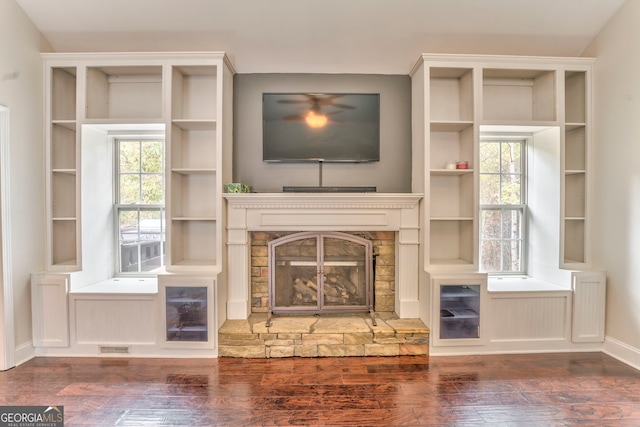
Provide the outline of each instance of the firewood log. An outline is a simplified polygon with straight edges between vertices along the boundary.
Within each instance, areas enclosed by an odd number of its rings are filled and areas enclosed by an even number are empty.
[[[308,280],[306,284],[307,286],[315,291],[317,291],[317,287],[316,282],[315,284],[312,280]]]
[[[332,274],[329,279],[331,282],[341,287],[351,294],[353,295],[357,294],[357,286],[355,285],[343,276],[341,275],[336,275]]]
[[[324,288],[324,295],[326,296],[337,297],[339,294],[338,290],[331,284],[329,283],[325,283]]]
[[[325,295],[325,302],[328,303],[339,304],[343,305],[347,303],[347,302],[344,298],[335,296]]]
[[[315,295],[315,291],[314,291],[307,286],[300,278],[296,278],[294,282],[294,288],[296,292],[301,294],[303,297],[303,299],[310,299]]]

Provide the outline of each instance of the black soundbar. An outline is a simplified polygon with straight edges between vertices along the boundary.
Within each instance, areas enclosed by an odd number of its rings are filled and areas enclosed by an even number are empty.
[[[283,186],[283,192],[298,192],[319,193],[342,192],[353,192],[351,193],[359,192],[357,193],[366,192],[377,192],[376,187],[366,186]]]

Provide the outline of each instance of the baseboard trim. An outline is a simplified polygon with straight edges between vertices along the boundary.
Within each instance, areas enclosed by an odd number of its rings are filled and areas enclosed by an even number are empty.
[[[27,342],[20,345],[15,348],[14,358],[15,366],[18,366],[36,357],[35,350],[32,341]]]
[[[605,337],[605,339],[602,350],[606,354],[636,369],[640,371],[640,349],[633,347],[611,337]]]

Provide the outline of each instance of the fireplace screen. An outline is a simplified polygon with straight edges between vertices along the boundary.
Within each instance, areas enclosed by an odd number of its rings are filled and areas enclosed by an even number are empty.
[[[372,251],[372,244],[369,240],[348,234],[335,232],[329,233],[320,233],[302,232],[280,238],[269,243],[269,293],[270,313],[310,313],[357,311],[372,311],[373,304]]]

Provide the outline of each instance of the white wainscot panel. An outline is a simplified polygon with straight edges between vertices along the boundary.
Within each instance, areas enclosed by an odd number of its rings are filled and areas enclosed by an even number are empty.
[[[565,340],[570,339],[570,310],[571,296],[570,292],[555,292],[547,293],[527,293],[491,295],[491,325],[489,329],[491,333],[490,342],[544,341]]]
[[[76,344],[155,344],[156,332],[156,327],[158,323],[155,295],[151,297],[144,297],[138,296],[125,298],[121,295],[116,299],[106,297],[84,295],[72,297],[75,337]]]

